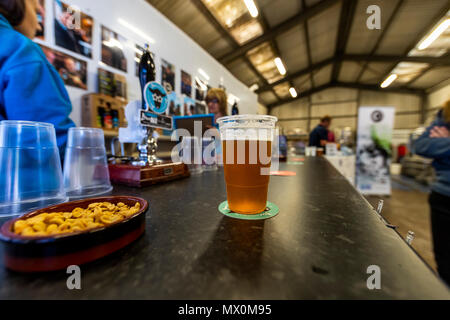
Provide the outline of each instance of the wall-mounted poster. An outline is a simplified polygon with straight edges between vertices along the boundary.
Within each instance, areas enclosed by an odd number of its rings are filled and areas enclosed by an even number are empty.
[[[207,85],[197,78],[195,78],[195,84],[194,82],[195,92],[195,100],[200,101],[204,101],[206,95]]]
[[[126,39],[118,34],[103,26],[102,27],[102,43],[101,50],[102,62],[107,65],[125,72],[127,72],[127,60],[124,53],[124,46],[126,42]]]
[[[195,100],[189,97],[184,96],[184,115],[186,116],[190,116],[194,114],[195,114]]]
[[[163,59],[161,59],[162,77],[161,75],[162,84],[168,94],[169,93],[175,90],[175,66]]]
[[[46,17],[45,6],[45,0],[39,0],[39,5],[37,14],[38,22],[39,25],[41,30],[39,30],[36,34],[36,38],[43,40],[44,40],[45,36],[45,21]]]
[[[127,99],[127,86],[126,77],[103,69],[98,67],[98,93],[106,95],[113,97],[121,98],[125,100]]]
[[[92,46],[93,18],[71,6],[59,0],[54,0],[54,10],[55,14],[54,25],[55,41],[56,45],[89,58],[92,58]]]
[[[186,72],[182,70],[181,71],[181,92],[189,97],[191,97],[192,91],[192,79],[191,75]]]
[[[358,126],[357,147],[356,162],[356,182],[358,190],[363,194],[382,195],[389,195],[391,192],[390,167],[392,132],[394,122],[395,108],[391,107],[359,107]]]
[[[66,85],[76,87],[82,89],[87,90],[87,62],[80,60],[68,55],[63,53],[41,45],[41,47],[48,60],[56,69],[60,75]]]
[[[97,88],[98,93],[106,95],[111,96],[113,97],[115,93],[114,74],[112,72],[105,70],[101,68],[98,68],[98,90]]]
[[[139,77],[139,66],[140,60],[145,50],[144,48],[138,45],[135,45],[135,73],[136,77]],[[155,63],[155,54],[152,52],[150,52],[154,61]]]

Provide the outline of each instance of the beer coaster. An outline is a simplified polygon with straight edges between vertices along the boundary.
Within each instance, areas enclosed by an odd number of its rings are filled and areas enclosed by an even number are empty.
[[[230,210],[228,206],[228,202],[224,201],[219,205],[218,210],[223,214],[229,217],[237,219],[246,220],[263,220],[268,219],[274,217],[279,213],[279,209],[278,206],[270,202],[267,202],[267,206],[265,211],[259,214],[241,214],[235,213]]]
[[[287,162],[288,165],[304,165],[304,163],[302,162]]]
[[[290,171],[272,171],[270,174],[273,176],[296,176],[296,172]]]

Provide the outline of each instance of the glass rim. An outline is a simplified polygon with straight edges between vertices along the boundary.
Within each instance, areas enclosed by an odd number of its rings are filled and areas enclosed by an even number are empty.
[[[217,123],[221,124],[227,122],[242,120],[263,120],[272,122],[276,123],[278,120],[278,118],[274,116],[266,115],[260,115],[248,114],[246,115],[239,115],[220,117],[222,118],[217,119]]]
[[[72,127],[68,129],[70,130],[68,131],[89,131],[101,133],[100,132],[104,133],[103,129],[99,128],[82,127]]]
[[[0,122],[0,126],[14,127],[23,126],[33,127],[40,128],[53,128],[54,126],[53,124],[44,122],[25,121],[23,120],[3,120],[1,121]]]

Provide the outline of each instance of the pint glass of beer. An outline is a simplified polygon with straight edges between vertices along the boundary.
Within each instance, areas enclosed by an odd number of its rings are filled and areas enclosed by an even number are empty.
[[[256,214],[264,212],[266,206],[269,181],[272,151],[272,145],[275,135],[275,125],[277,121],[276,117],[261,115],[239,115],[235,116],[223,117],[217,120],[219,125],[221,138],[223,147],[223,160],[228,204],[231,211],[241,214]]]

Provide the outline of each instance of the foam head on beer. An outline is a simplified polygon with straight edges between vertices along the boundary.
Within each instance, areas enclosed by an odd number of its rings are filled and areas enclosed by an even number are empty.
[[[275,125],[277,121],[276,117],[269,116],[247,115],[225,117],[218,119],[223,147],[223,159],[228,203],[230,210],[237,213],[246,214],[256,214],[264,212],[266,207],[272,155],[272,145],[275,135]]]

